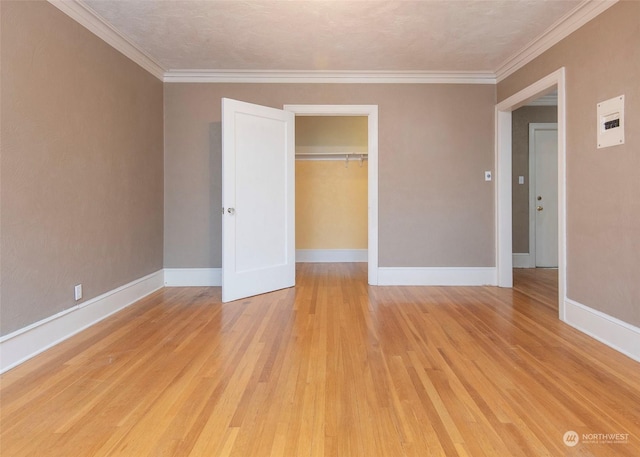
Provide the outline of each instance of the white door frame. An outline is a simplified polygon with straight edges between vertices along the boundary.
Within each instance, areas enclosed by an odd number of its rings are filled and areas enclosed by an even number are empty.
[[[559,318],[565,322],[566,278],[566,132],[565,69],[562,67],[496,105],[495,112],[496,140],[496,155],[495,159],[496,173],[496,264],[498,276],[498,287],[513,287],[512,230],[512,112],[543,94],[553,87],[557,87],[558,97],[558,241],[558,288]]]
[[[536,158],[535,139],[534,135],[536,130],[557,130],[559,124],[555,123],[529,123],[529,145],[528,149],[529,153],[529,227],[529,260],[531,269],[536,267],[536,248],[537,244],[536,233],[536,221],[537,213],[536,209],[537,205],[535,192],[536,188]]]
[[[297,116],[367,116],[368,120],[368,285],[378,285],[378,105],[284,105],[284,109],[292,112]]]

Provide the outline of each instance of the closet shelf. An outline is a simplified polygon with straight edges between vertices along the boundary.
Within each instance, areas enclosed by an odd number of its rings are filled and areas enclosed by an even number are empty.
[[[359,161],[368,160],[368,153],[346,153],[332,152],[330,153],[296,153],[295,156],[296,160],[330,160],[355,161]]]

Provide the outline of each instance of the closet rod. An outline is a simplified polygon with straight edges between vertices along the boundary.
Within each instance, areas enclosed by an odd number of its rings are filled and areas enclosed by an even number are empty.
[[[354,160],[368,160],[368,154],[364,153],[296,153],[295,156],[296,160],[347,160],[345,161]]]

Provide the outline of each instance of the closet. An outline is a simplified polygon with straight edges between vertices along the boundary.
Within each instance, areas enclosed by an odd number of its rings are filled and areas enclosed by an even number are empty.
[[[295,129],[296,147],[296,257],[299,262],[324,262],[367,261],[368,213],[368,197],[367,190],[368,168],[367,154],[368,120],[366,116],[297,116]]]

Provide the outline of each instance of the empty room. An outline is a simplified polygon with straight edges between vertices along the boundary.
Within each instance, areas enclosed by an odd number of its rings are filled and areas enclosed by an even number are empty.
[[[298,0],[1,0],[0,11],[0,456],[389,456],[639,456],[640,452],[640,1],[630,0],[428,0],[424,1]]]

